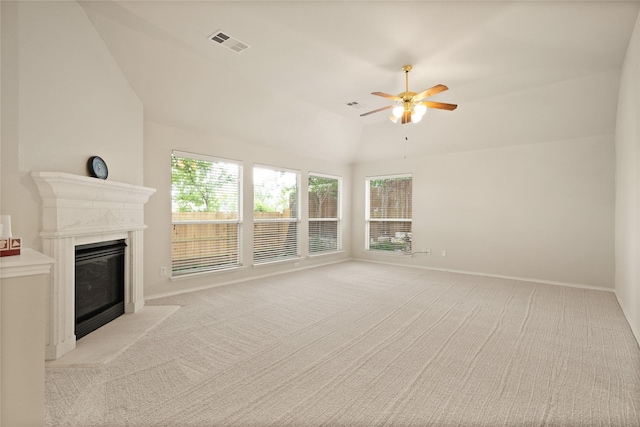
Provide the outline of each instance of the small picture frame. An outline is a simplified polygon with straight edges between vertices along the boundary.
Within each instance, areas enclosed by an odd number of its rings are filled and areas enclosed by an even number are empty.
[[[20,255],[21,249],[21,238],[11,237],[9,238],[0,238],[0,257],[16,255]]]

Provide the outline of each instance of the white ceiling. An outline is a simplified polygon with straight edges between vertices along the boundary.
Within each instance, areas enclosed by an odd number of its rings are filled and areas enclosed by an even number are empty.
[[[303,155],[345,162],[371,161],[404,155],[414,156],[614,134],[620,69],[640,6],[639,1],[436,2],[432,1],[348,2],[143,1],[99,2],[80,2],[143,104],[146,119],[274,147],[291,149]],[[395,94],[405,91],[402,65],[413,64],[408,88],[416,93],[441,82],[450,89],[429,99],[458,104],[456,112],[429,110],[420,124],[392,125],[387,111],[360,118],[361,113],[387,105],[386,99],[369,94],[375,90]],[[240,55],[207,39],[219,29],[252,46]],[[354,100],[368,108],[360,110],[345,105]]]

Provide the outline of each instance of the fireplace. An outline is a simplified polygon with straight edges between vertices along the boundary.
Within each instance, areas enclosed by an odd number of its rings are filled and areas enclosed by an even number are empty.
[[[75,333],[76,341],[125,313],[124,302],[124,282],[125,245],[124,240],[118,240],[76,246],[75,253]]]
[[[86,245],[102,245],[106,242],[118,241],[124,243],[122,259],[123,281],[123,304],[125,314],[139,311],[144,305],[143,252],[144,205],[156,189],[59,172],[32,172],[31,175],[37,186],[42,202],[42,252],[55,259],[48,288],[45,354],[47,360],[55,360],[74,349],[78,338],[76,328],[76,301],[77,297],[75,288],[76,278],[76,248]],[[96,311],[92,306],[88,311]]]

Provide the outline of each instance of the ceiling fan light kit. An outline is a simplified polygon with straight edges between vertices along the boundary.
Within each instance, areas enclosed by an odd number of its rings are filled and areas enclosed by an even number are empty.
[[[412,65],[406,65],[401,68],[405,73],[405,91],[396,96],[380,92],[372,92],[373,95],[384,97],[396,101],[392,104],[360,115],[365,116],[381,111],[392,109],[392,113],[389,119],[394,123],[408,124],[406,123],[417,123],[421,121],[423,116],[428,108],[433,108],[451,111],[456,109],[458,105],[436,102],[424,101],[424,99],[441,92],[448,90],[447,86],[440,84],[418,93],[408,91],[408,74],[412,69]]]

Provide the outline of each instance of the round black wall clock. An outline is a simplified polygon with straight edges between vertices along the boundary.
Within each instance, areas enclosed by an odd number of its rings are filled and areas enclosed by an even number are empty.
[[[93,156],[88,159],[87,168],[90,176],[101,179],[106,179],[108,175],[108,170],[107,166],[105,162],[101,157],[97,156]]]

